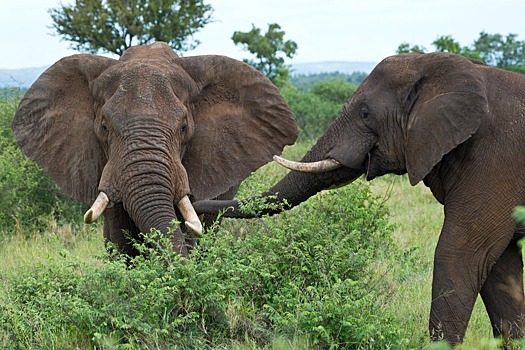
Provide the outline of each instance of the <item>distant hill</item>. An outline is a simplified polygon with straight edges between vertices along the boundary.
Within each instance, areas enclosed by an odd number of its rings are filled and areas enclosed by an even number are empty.
[[[376,64],[375,62],[357,62],[335,61],[326,61],[322,62],[296,63],[291,65],[292,70],[291,75],[305,75],[323,73],[338,72],[348,74],[355,72],[361,72],[370,73]],[[21,69],[0,69],[0,88],[13,87],[28,88],[47,67],[37,67]]]
[[[47,67],[38,67],[19,69],[0,69],[0,88],[13,87],[28,88]]]
[[[291,75],[303,75],[323,73],[340,72],[340,73],[349,74],[356,72],[370,73],[377,64],[377,62],[359,62],[337,61],[320,61],[322,62],[299,63],[291,64],[292,72],[291,70]]]

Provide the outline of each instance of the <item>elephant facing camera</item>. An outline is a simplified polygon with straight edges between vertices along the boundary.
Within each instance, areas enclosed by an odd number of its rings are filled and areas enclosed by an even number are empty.
[[[104,237],[116,246],[120,252],[132,256],[138,254],[132,243],[141,238],[140,233],[155,228],[166,235],[173,219],[179,219],[183,225],[169,235],[175,251],[187,257],[194,237],[202,232],[202,224],[192,205],[193,200],[233,198],[239,185],[249,174],[268,162],[286,146],[295,143],[298,131],[292,113],[278,90],[266,76],[244,63],[227,57],[215,55],[180,57],[165,43],[158,42],[150,45],[130,47],[119,60],[90,54],[78,54],[61,59],[44,72],[29,89],[21,101],[12,124],[16,139],[26,155],[38,163],[67,195],[91,206],[84,216],[85,223],[91,223],[104,216]]]

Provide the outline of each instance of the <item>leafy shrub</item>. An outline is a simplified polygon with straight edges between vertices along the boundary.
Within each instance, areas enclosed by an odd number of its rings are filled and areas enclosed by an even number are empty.
[[[111,253],[103,259],[90,264],[84,261],[79,261],[64,248],[60,255],[10,278],[4,298],[10,298],[12,302],[0,299],[0,341],[15,348],[48,348],[73,349],[78,347],[87,348],[163,348],[163,344],[184,344],[189,348],[201,348],[206,344],[207,322],[219,329],[222,323],[220,319],[215,319],[214,308],[224,309],[224,289],[218,282],[213,269],[202,269],[194,262],[181,263],[181,258],[169,249],[153,248],[149,245],[138,245],[147,258],[141,256],[128,262],[122,257]],[[148,243],[155,245],[157,233],[153,232]],[[168,239],[163,246],[169,247]]]
[[[395,249],[390,236],[392,229],[386,219],[386,210],[376,198],[372,196],[368,186],[351,186],[317,195],[293,210],[282,214],[278,218],[253,222],[254,229],[243,227],[247,235],[239,238],[237,257],[247,268],[241,276],[237,270],[234,275],[241,280],[251,303],[260,306],[259,318],[263,316],[277,333],[290,338],[305,336],[311,339],[312,344],[320,348],[366,348],[374,346],[385,348],[390,344],[399,343],[404,341],[396,329],[394,317],[383,315],[376,302],[383,291],[378,287],[380,283],[372,278],[368,266],[379,255]]]
[[[47,225],[50,219],[55,219],[60,222],[80,222],[82,213],[85,208],[73,200],[66,198],[58,188],[40,168],[37,164],[26,157],[16,143],[11,125],[18,103],[19,97],[10,92],[8,97],[4,97],[0,102],[0,232],[4,233],[19,231],[28,232],[35,231],[42,231]]]
[[[169,239],[159,246],[154,232],[149,235],[149,245],[136,245],[144,254],[127,264],[118,256],[110,254],[94,261],[80,261],[64,246],[59,255],[50,257],[47,261],[0,278],[4,285],[0,298],[0,344],[18,348],[151,348],[229,348],[247,342],[261,349],[272,344],[300,344],[306,348],[329,349],[383,349],[401,346],[407,342],[400,333],[395,315],[384,314],[380,302],[385,296],[383,284],[370,270],[370,262],[395,250],[390,235],[392,230],[386,219],[386,210],[363,184],[320,194],[298,207],[276,217],[250,220],[223,220],[222,227],[201,238],[190,259],[182,261],[170,248]]]

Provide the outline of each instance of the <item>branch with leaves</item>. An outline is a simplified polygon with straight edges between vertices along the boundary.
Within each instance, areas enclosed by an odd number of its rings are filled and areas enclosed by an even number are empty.
[[[256,28],[252,23],[252,29],[247,32],[236,31],[233,35],[232,39],[236,45],[241,45],[247,51],[255,55],[255,59],[244,59],[243,61],[251,65],[264,74],[277,85],[280,86],[288,80],[289,72],[289,67],[285,65],[285,57],[292,58],[295,54],[297,50],[297,44],[291,40],[284,40],[285,33],[277,23],[269,24],[267,33],[262,34],[260,28]]]

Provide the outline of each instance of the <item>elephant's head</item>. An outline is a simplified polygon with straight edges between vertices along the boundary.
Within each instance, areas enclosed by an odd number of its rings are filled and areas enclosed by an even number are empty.
[[[387,173],[401,174],[408,173],[411,183],[416,184],[428,175],[436,164],[442,160],[443,156],[468,139],[478,130],[482,119],[488,112],[488,105],[483,77],[479,72],[481,63],[453,54],[436,53],[432,54],[409,54],[393,56],[385,59],[372,71],[346,103],[340,114],[319,140],[300,162],[292,162],[276,157],[276,161],[293,170],[264,195],[277,195],[277,200],[286,199],[291,206],[296,205],[321,190],[346,184],[364,174],[369,180]],[[213,212],[228,207],[237,208],[237,203],[233,201],[216,202],[205,201],[196,203],[197,212]],[[234,210],[226,216],[246,217]]]
[[[483,77],[479,72],[479,63],[457,55],[443,53],[429,54],[416,53],[389,57],[382,61],[372,72],[348,101],[337,119],[319,142],[324,144],[325,153],[316,158],[336,160],[341,166],[362,171],[369,180],[387,173],[402,174],[407,172],[412,186],[422,180],[445,155],[472,136],[478,129],[482,119],[488,112],[488,105]]]
[[[283,147],[294,142],[297,134],[296,124],[287,105],[275,86],[263,75],[244,63],[222,56],[179,57],[164,43],[129,48],[119,60],[84,54],[74,55],[60,60],[42,74],[25,95],[14,118],[13,127],[18,142],[27,155],[40,164],[65,193],[82,202],[93,205],[84,218],[90,223],[109,205],[118,208],[105,218],[114,224],[105,226],[105,230],[118,231],[135,227],[145,232],[154,227],[164,232],[180,211],[188,227],[198,232],[201,228],[190,201],[214,198],[235,187],[253,171],[270,160],[272,155],[281,152]],[[181,231],[173,239],[176,249],[183,254],[187,253]]]

